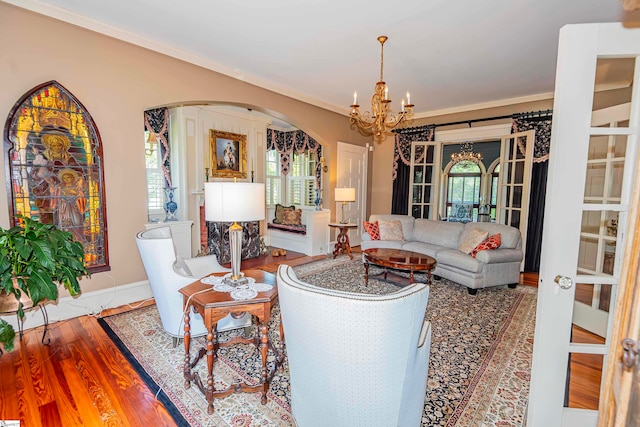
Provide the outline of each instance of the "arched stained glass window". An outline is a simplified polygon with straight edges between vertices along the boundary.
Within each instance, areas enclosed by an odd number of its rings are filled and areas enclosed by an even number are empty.
[[[89,113],[73,95],[57,82],[51,81],[29,91],[14,105],[5,125],[5,166],[8,195],[9,215],[12,227],[20,222],[20,215],[33,218],[43,223],[52,223],[61,229],[69,231],[75,239],[83,244],[85,252],[85,263],[90,272],[109,271],[107,236],[102,145],[98,131]]]

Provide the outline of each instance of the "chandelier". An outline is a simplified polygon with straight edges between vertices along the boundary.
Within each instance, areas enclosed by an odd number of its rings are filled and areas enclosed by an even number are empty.
[[[463,142],[460,147],[460,152],[451,154],[451,160],[453,164],[455,164],[464,161],[469,161],[479,163],[483,158],[482,154],[473,151],[473,142]]]
[[[407,102],[402,98],[401,106],[401,111],[396,114],[389,113],[389,108],[391,103],[391,99],[389,99],[388,88],[383,78],[384,54],[384,44],[388,38],[387,36],[380,36],[376,39],[381,43],[381,55],[380,80],[376,83],[373,95],[371,99],[371,112],[368,111],[361,115],[357,101],[357,92],[354,92],[354,96],[353,103],[350,107],[350,121],[364,130],[370,129],[375,136],[379,136],[383,133],[394,128],[409,116],[413,114],[413,104],[411,104],[410,93],[406,92]]]

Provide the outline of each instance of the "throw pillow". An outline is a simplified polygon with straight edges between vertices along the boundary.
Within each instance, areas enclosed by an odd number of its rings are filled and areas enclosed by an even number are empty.
[[[483,241],[479,244],[472,250],[471,255],[475,258],[478,252],[482,250],[491,250],[499,248],[501,245],[501,234],[498,233],[489,237]]]
[[[390,221],[378,220],[378,226],[379,230],[380,240],[404,240],[404,237],[401,222],[399,221]]]
[[[301,209],[285,209],[283,213],[283,219],[281,225],[301,225],[301,217],[302,213]]]
[[[372,222],[364,221],[364,227],[367,232],[370,236],[372,241],[373,240],[380,240],[380,235],[378,221]]]
[[[276,204],[275,213],[275,217],[273,221],[273,223],[277,224],[281,224],[283,223],[284,215],[285,210],[294,210],[295,206],[294,205],[290,206],[284,206],[280,204]]]
[[[464,253],[469,254],[473,251],[473,249],[486,239],[489,232],[474,228],[467,234],[463,241],[460,242],[458,249]]]

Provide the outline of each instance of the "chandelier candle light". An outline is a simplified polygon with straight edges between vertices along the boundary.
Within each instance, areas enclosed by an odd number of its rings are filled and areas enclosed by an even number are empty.
[[[350,202],[355,202],[356,198],[355,192],[355,188],[335,188],[335,202],[342,202],[342,206],[341,219],[340,224],[347,224],[349,219],[345,218],[344,209],[346,204]]]
[[[237,222],[255,221],[265,219],[265,183],[251,183],[235,182],[205,182],[205,220],[215,222],[233,222],[229,229],[231,260],[231,276],[224,280],[229,284],[235,286],[242,284],[247,281],[240,271],[243,231],[242,226]]]
[[[401,104],[401,110],[397,114],[389,113],[391,101],[389,97],[389,90],[383,78],[384,56],[384,44],[388,38],[387,36],[380,36],[376,39],[381,43],[381,53],[380,80],[376,83],[373,95],[371,99],[371,112],[368,111],[361,115],[359,111],[359,106],[357,102],[357,92],[354,92],[354,96],[353,103],[350,107],[350,120],[352,124],[356,124],[362,129],[366,130],[370,129],[375,136],[379,136],[383,133],[394,128],[407,118],[413,114],[413,110],[414,104],[411,104],[410,93],[406,91],[406,96],[407,100],[402,99]]]

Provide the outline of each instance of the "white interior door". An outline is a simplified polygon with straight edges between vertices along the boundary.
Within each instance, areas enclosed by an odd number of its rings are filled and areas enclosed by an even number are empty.
[[[630,202],[632,178],[638,163],[638,127],[640,123],[640,92],[636,83],[629,94],[631,121],[592,123],[592,110],[598,61],[630,60],[633,67],[630,78],[632,82],[639,82],[640,75],[640,28],[624,28],[620,23],[567,25],[561,29],[555,89],[554,108],[542,247],[536,325],[527,426],[533,427],[572,426],[596,426],[598,403],[591,409],[578,408],[568,397],[579,371],[569,369],[577,358],[588,357],[603,368],[610,347],[619,343],[610,342],[610,325],[604,333],[604,340],[592,342],[573,325],[576,302],[584,288],[592,290],[606,288],[612,296],[608,316],[613,319],[617,307],[613,301],[620,278],[625,269],[623,249],[628,232],[627,223]],[[607,243],[615,240],[616,250],[608,274],[604,268]],[[616,230],[609,230],[610,219],[618,218]]]
[[[526,250],[527,232],[530,192],[531,173],[533,157],[534,131],[530,130],[503,136],[501,140],[500,172],[498,183],[498,189],[496,222],[512,226],[520,230],[522,238],[522,250],[524,255]],[[524,266],[524,256],[522,263]]]
[[[368,148],[346,143],[338,142],[337,147],[338,174],[337,187],[347,187],[356,189],[356,201],[353,203],[347,203],[344,207],[344,214],[350,223],[357,224],[358,229],[352,229],[349,233],[350,246],[356,246],[360,245],[360,236],[363,231],[363,221],[366,217],[366,185]],[[336,203],[337,214],[335,218],[341,218],[342,203]]]

